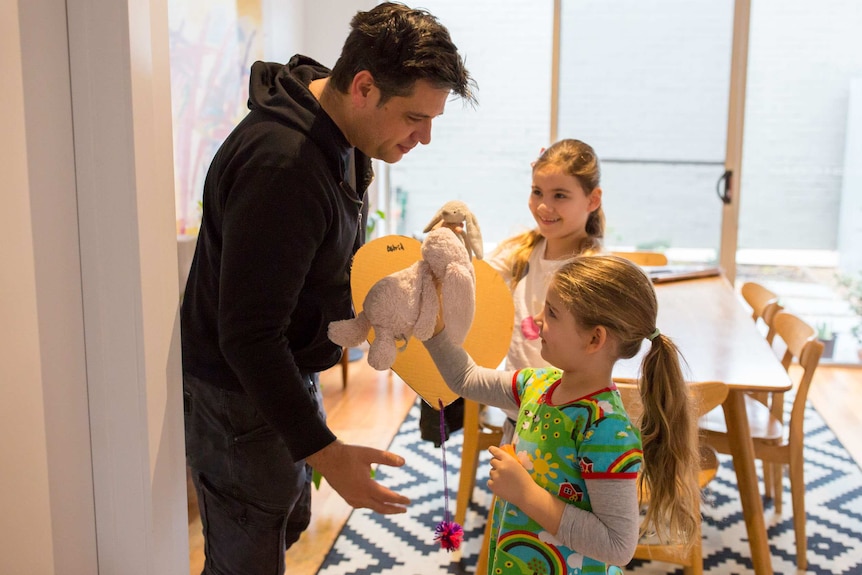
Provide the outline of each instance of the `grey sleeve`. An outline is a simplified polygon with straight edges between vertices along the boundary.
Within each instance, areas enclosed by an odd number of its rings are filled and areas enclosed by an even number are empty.
[[[479,366],[475,362],[463,348],[450,341],[445,329],[437,335],[423,342],[436,366],[447,385],[458,395],[477,402],[517,413],[519,406],[514,393],[512,383],[516,372],[493,369]]]
[[[586,480],[587,488],[592,506],[592,511],[587,511],[572,505],[566,505],[556,537],[562,544],[575,550],[586,556],[612,565],[623,566],[630,561],[634,553],[638,540],[640,520],[636,486],[636,481],[631,479]]]

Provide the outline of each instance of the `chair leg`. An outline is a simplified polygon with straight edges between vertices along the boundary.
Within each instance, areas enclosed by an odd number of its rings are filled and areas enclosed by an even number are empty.
[[[479,404],[473,401],[467,400],[464,403],[464,418],[462,455],[456,504],[455,522],[463,526],[466,516],[466,512],[473,492],[478,464],[479,450]]]
[[[764,496],[769,499],[774,499],[774,478],[773,480],[774,466],[770,463],[763,460],[763,472],[764,492]]]
[[[693,537],[696,537],[696,541],[691,550],[689,559],[690,565],[686,565],[683,569],[684,575],[703,575],[702,537],[700,525]]]
[[[805,490],[803,467],[804,462],[801,444],[797,449],[792,449],[790,457],[790,477],[792,504],[793,509],[797,559],[797,570],[807,570],[807,539],[806,535]]]
[[[782,463],[770,463],[768,464],[771,468],[772,484],[773,497],[775,509],[775,513],[780,515],[782,511],[783,482],[784,466]]]
[[[490,508],[483,534],[483,541],[478,556],[475,575],[487,575],[491,563],[489,555],[490,547],[490,541],[492,529],[492,521],[494,509],[496,501],[495,495],[491,501]]]
[[[346,389],[348,377],[349,363],[349,347],[344,347],[342,351],[341,364],[342,377],[343,385],[343,389]]]

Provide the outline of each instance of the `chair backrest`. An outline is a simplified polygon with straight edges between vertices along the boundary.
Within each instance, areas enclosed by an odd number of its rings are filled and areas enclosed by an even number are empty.
[[[785,342],[787,348],[782,360],[782,365],[788,370],[795,357],[802,369],[802,375],[797,385],[796,394],[790,415],[790,433],[797,441],[802,439],[805,403],[813,376],[824,349],[824,344],[817,339],[815,329],[797,316],[782,310],[774,316],[775,333]]]
[[[705,382],[688,383],[688,388],[695,412],[694,416],[695,421],[722,403],[728,395],[728,387],[724,382],[709,381]],[[627,381],[615,381],[625,408],[634,425],[639,425],[643,410],[643,406],[637,384]],[[714,477],[718,467],[718,461],[714,450],[701,441],[699,447],[701,468],[697,478],[698,486],[702,488]],[[692,557],[680,548],[675,551],[669,551],[669,555],[655,556],[657,560],[668,561],[685,565],[692,565]],[[642,554],[640,544],[634,557],[641,558],[651,558],[657,552],[653,551]],[[638,496],[642,504],[650,500],[648,490],[642,488]],[[651,543],[648,547],[656,547]]]
[[[692,398],[696,419],[707,413],[719,405],[723,403],[728,393],[728,387],[724,382],[714,381],[688,383],[689,392]],[[615,383],[619,391],[625,408],[631,419],[636,422],[640,419],[643,411],[638,384],[630,382],[616,381]]]
[[[745,300],[752,309],[752,319],[756,322],[762,319],[768,328],[766,339],[771,345],[775,336],[774,319],[775,315],[783,309],[778,300],[778,295],[764,286],[756,282],[745,282],[741,288],[741,294]]]
[[[610,255],[615,255],[629,260],[638,265],[645,266],[662,266],[668,264],[668,260],[666,255],[660,252],[640,251],[633,251],[629,252],[625,251],[613,251]]]

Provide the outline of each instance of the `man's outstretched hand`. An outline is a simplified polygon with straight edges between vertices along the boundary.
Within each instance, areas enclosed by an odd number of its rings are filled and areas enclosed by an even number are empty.
[[[337,440],[305,459],[313,468],[321,474],[335,491],[350,505],[355,508],[368,508],[382,514],[394,514],[406,512],[406,506],[410,503],[409,499],[394,492],[380,484],[371,477],[372,464],[380,464],[397,467],[404,465],[404,458],[393,453],[369,447],[344,444]]]

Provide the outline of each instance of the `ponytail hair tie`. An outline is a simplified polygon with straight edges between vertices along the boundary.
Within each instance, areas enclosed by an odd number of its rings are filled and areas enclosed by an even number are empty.
[[[648,340],[652,342],[654,339],[660,335],[660,329],[656,327],[654,331],[648,336],[647,337]]]

